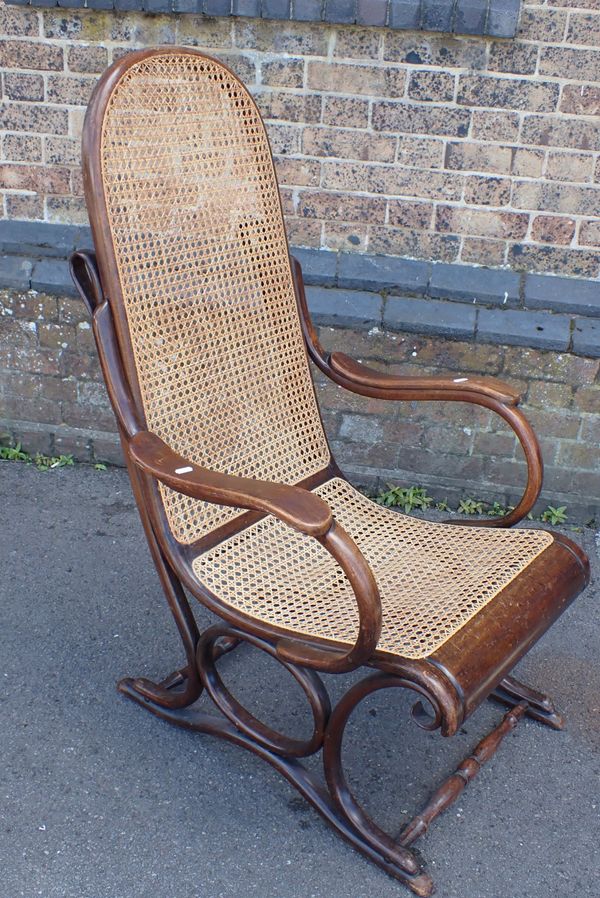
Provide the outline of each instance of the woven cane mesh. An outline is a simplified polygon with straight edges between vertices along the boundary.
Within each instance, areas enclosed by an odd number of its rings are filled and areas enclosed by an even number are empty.
[[[414,519],[374,504],[342,479],[334,479],[313,490],[329,504],[337,521],[349,532],[371,566],[380,590],[383,612],[383,626],[378,648],[414,660],[432,654],[515,578],[552,542],[552,536],[544,531],[455,527]],[[269,516],[194,559],[193,568],[197,578],[225,603],[250,616],[292,632],[352,644],[358,631],[358,614],[354,595],[345,575],[318,541],[295,531]]]
[[[276,180],[263,123],[246,89],[218,62],[180,51],[166,51],[132,65],[117,84],[104,114],[101,160],[108,216],[145,413],[149,428],[187,459],[220,472],[294,484],[326,467],[330,457],[314,397],[297,312]],[[171,531],[180,542],[190,543],[239,514],[239,510],[209,505],[160,487]]]

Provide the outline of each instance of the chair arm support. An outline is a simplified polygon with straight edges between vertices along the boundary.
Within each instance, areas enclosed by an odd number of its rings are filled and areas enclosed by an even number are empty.
[[[517,406],[521,396],[509,386],[492,378],[480,378],[460,377],[456,378],[406,377],[381,373],[366,366],[341,353],[334,353],[328,358],[324,358],[325,370],[334,381],[353,392],[363,395],[385,399],[411,401],[454,401],[471,403],[488,408],[504,419],[514,432],[522,447],[527,465],[527,483],[520,501],[511,512],[503,517],[470,522],[470,526],[509,527],[519,522],[530,512],[541,491],[543,479],[543,462],[539,443],[531,425]],[[452,521],[448,523],[464,523]]]
[[[323,537],[330,528],[333,520],[331,510],[320,497],[300,487],[224,474],[199,466],[178,454],[156,435],[148,431],[141,431],[127,442],[131,458],[144,472],[154,477],[172,489],[193,498],[222,505],[258,511],[273,515],[295,529],[314,537]]]
[[[132,461],[146,473],[156,478],[169,487],[193,498],[224,505],[268,513],[301,532],[317,539],[333,557],[343,570],[353,589],[359,610],[359,632],[354,646],[347,652],[321,650],[287,639],[280,640],[276,646],[278,654],[283,660],[328,672],[345,672],[360,666],[374,654],[380,634],[382,614],[380,597],[372,571],[356,545],[340,525],[335,522],[328,506],[318,495],[299,487],[223,474],[197,465],[175,452],[156,435],[148,431],[139,431],[128,441],[127,446]]]
[[[510,527],[529,513],[540,493],[543,479],[543,463],[538,440],[529,422],[517,407],[521,396],[509,386],[492,378],[457,378],[404,377],[377,372],[341,353],[328,354],[321,344],[312,322],[305,293],[301,266],[297,259],[291,257],[292,272],[303,332],[309,356],[316,366],[335,383],[355,393],[370,397],[394,400],[451,401],[467,402],[486,407],[503,418],[515,433],[525,454],[528,478],[523,496],[515,508],[505,517],[469,522],[473,526]]]
[[[493,378],[483,378],[460,376],[454,378],[442,377],[422,377],[391,375],[372,369],[343,353],[333,352],[328,360],[332,371],[344,378],[351,390],[353,386],[361,386],[379,390],[384,394],[393,392],[393,398],[399,400],[424,400],[449,398],[453,400],[478,401],[470,395],[488,397],[504,405],[515,406],[519,404],[520,394],[509,385]]]
[[[334,522],[330,530],[318,540],[326,548],[343,570],[354,592],[359,611],[359,632],[354,646],[347,652],[325,648],[319,649],[288,639],[281,639],[277,645],[277,654],[282,660],[329,673],[342,673],[350,671],[367,663],[374,653],[380,636],[382,623],[382,606],[378,587],[371,569],[356,544],[338,523]]]

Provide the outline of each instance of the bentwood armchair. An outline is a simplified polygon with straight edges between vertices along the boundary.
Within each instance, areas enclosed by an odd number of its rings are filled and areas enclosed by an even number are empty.
[[[264,124],[248,91],[223,64],[193,49],[164,48],[130,53],[103,75],[88,107],[83,140],[84,181],[96,253],[76,253],[71,260],[73,277],[92,317],[96,342],[147,540],[185,650],[185,664],[161,682],[125,678],[119,690],[166,721],[247,747],[279,770],[342,836],[379,866],[420,895],[430,895],[433,885],[410,846],[457,796],[523,714],[558,729],[562,721],[548,698],[510,677],[512,668],[588,582],[588,561],[580,549],[565,537],[537,529],[509,529],[531,509],[541,487],[542,465],[537,440],[518,407],[519,396],[507,385],[490,379],[387,376],[321,347],[310,321],[299,264],[289,256],[277,184]],[[528,462],[528,483],[523,498],[510,516],[469,527],[416,520],[372,503],[346,480],[332,459],[315,398],[308,357],[334,382],[357,393],[391,400],[432,400],[476,403],[497,412],[519,436]],[[498,727],[482,741],[396,839],[386,833],[363,810],[351,792],[342,766],[342,740],[351,712],[369,693],[399,687],[415,693],[415,723],[451,737],[486,697],[493,696],[510,707]],[[314,729],[306,739],[291,738],[258,721],[227,689],[216,667],[219,657],[245,643],[267,653],[291,673],[306,694]],[[333,709],[319,673],[341,673],[365,669]],[[184,589],[221,620],[200,634]],[[321,752],[324,774],[321,784],[302,764],[302,759]],[[207,713],[199,700],[204,691],[222,714]]]

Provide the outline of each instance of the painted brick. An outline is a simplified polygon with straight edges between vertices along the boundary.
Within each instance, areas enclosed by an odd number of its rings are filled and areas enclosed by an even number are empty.
[[[488,8],[488,0],[457,0],[455,9],[454,32],[464,34],[484,34]]]
[[[232,4],[231,0],[203,0],[203,10],[206,15],[217,16],[227,15],[231,13],[232,9]],[[265,4],[266,0],[263,0],[263,7]]]
[[[520,0],[490,0],[487,25],[487,33],[495,36],[509,38],[514,37],[517,30],[520,8]]]
[[[530,274],[525,277],[524,298],[526,307],[533,309],[545,309],[595,317],[600,317],[600,282],[583,281],[572,278],[556,277]]]
[[[421,21],[421,3],[410,0],[391,0],[389,12],[389,23],[390,27],[398,29],[416,29],[420,27]]]
[[[307,292],[307,298],[310,312],[318,324],[339,325],[346,325],[356,328],[364,329],[373,327],[381,322],[381,298],[372,293],[315,287],[308,287]]]
[[[418,295],[424,295],[428,283],[431,266],[427,263],[406,259],[399,259],[382,256],[361,256],[357,254],[342,253],[339,260],[338,275],[338,286],[345,288],[377,291],[390,289]]]
[[[390,296],[385,303],[383,322],[385,329],[427,334],[432,333],[461,338],[472,338],[474,335],[476,312],[472,306],[459,304],[438,302],[434,300],[412,299]]]
[[[325,6],[324,17],[325,21],[337,23],[352,24],[356,21],[356,0],[325,0]]]
[[[316,284],[327,287],[334,286],[336,282],[337,254],[332,252],[303,248],[292,248],[292,255],[298,259],[302,267],[303,277],[305,284],[309,285]]]
[[[0,286],[4,288],[13,288],[22,289],[29,286],[30,279],[33,265],[30,260],[17,256],[0,256]]]
[[[578,354],[593,358],[600,358],[600,321],[587,319],[576,318],[574,323],[573,336],[573,351]]]
[[[520,276],[515,272],[455,265],[435,264],[432,268],[432,274],[428,289],[428,295],[456,301],[513,306],[519,304],[520,292]]]
[[[293,14],[295,20],[304,21],[321,21],[322,4],[322,0],[294,0]]]
[[[477,338],[482,341],[565,351],[568,347],[570,342],[570,318],[559,315],[551,316],[541,313],[523,311],[480,309],[478,315]]]
[[[454,0],[422,0],[422,27],[426,30],[451,32],[452,28],[452,24],[454,7]]]
[[[289,19],[291,5],[290,0],[262,0],[261,15],[266,18],[279,19]]]
[[[388,4],[387,0],[358,0],[356,20],[358,24],[362,24],[370,26],[382,26],[386,24],[388,11]]]
[[[66,260],[60,259],[45,259],[35,262],[34,264],[31,276],[31,287],[36,290],[60,295],[76,295],[76,291],[71,278]]]

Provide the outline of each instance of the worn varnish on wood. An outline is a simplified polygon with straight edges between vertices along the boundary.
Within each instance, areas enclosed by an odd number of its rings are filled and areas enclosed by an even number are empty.
[[[254,751],[278,769],[346,840],[419,895],[431,894],[432,882],[408,847],[492,755],[505,732],[525,713],[556,728],[561,722],[550,701],[507,675],[587,582],[587,559],[571,541],[540,530],[510,530],[534,504],[542,483],[542,464],[537,439],[518,407],[519,396],[510,386],[489,379],[388,377],[342,355],[323,351],[309,318],[299,264],[289,256],[276,179],[264,125],[249,93],[225,65],[195,50],[168,48],[135,52],[119,60],[102,77],[91,100],[84,129],[84,182],[96,253],[76,253],[71,262],[74,279],[91,314],[102,367],[119,426],[133,488],[152,556],[182,640],[186,663],[160,683],[138,678],[121,681],[120,690],[154,713],[188,729],[216,735]],[[529,478],[521,501],[509,517],[460,527],[415,520],[372,504],[347,482],[331,457],[312,386],[309,357],[336,383],[363,395],[398,401],[419,400],[474,402],[495,411],[514,429],[525,451]],[[412,716],[418,725],[452,735],[487,695],[516,708],[442,787],[399,840],[387,834],[359,807],[346,782],[341,758],[344,729],[354,709],[367,695],[384,688],[406,688],[417,694]],[[217,670],[217,658],[245,642],[279,660],[297,679],[313,712],[313,734],[305,741],[289,738],[256,719],[227,690]],[[365,665],[367,672],[332,709],[319,672],[343,673]],[[185,589],[224,621],[200,635]],[[320,784],[298,759],[322,751],[324,779]],[[223,716],[206,713],[196,703],[204,689]]]

